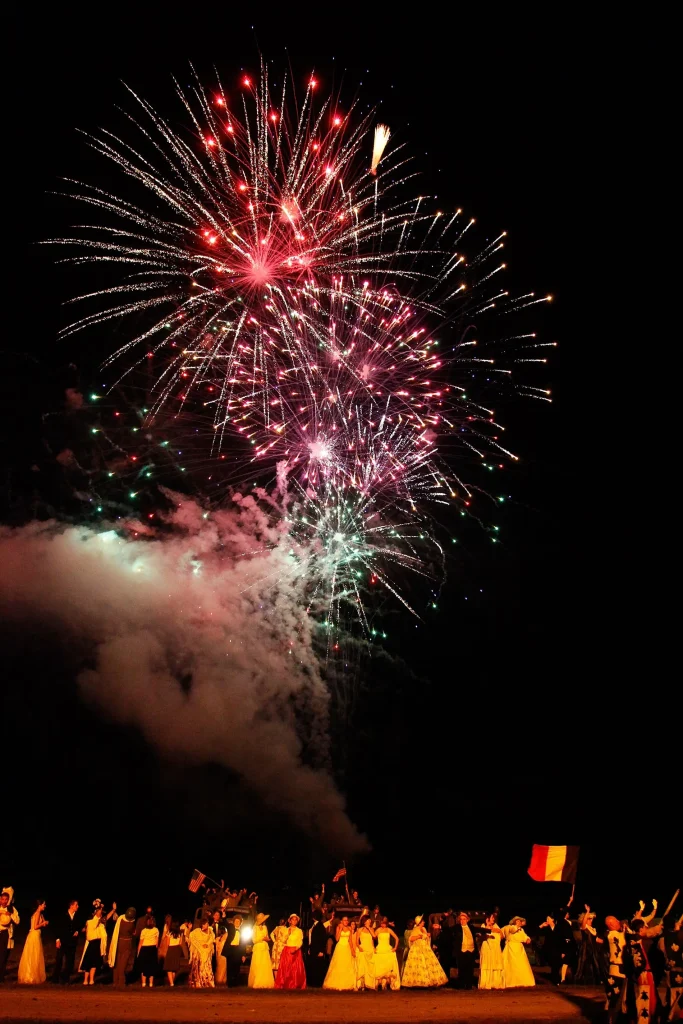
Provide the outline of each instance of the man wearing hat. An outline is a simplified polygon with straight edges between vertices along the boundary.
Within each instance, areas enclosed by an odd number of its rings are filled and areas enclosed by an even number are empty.
[[[53,974],[51,979],[53,983],[68,984],[73,972],[75,956],[79,933],[79,923],[76,916],[79,908],[78,900],[72,899],[69,903],[67,911],[58,916],[55,926],[55,944],[56,950]]]
[[[123,987],[126,981],[126,973],[132,970],[134,965],[134,936],[136,929],[136,908],[130,906],[124,915],[118,917],[116,923],[110,944],[107,963],[113,970],[113,985]]]
[[[14,890],[10,887],[5,887],[0,895],[0,984],[4,981],[7,962],[10,950],[14,947],[13,932],[14,926],[20,923],[19,915],[13,904]]]

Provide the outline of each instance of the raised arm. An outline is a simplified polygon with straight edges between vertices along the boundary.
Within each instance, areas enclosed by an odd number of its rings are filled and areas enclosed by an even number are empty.
[[[398,947],[399,943],[399,939],[396,933],[390,928],[388,929],[390,937],[392,937],[395,943],[393,948],[395,952]]]

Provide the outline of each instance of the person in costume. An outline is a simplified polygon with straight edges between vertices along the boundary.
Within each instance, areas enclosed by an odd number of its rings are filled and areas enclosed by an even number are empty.
[[[306,966],[307,982],[310,987],[321,988],[327,969],[327,950],[328,932],[322,920],[322,911],[316,909],[313,913],[314,923],[309,935],[308,948],[306,958]]]
[[[459,913],[451,934],[452,944],[452,956],[455,960],[457,969],[457,988],[470,991],[474,986],[474,971],[476,959],[477,949],[474,931],[470,924],[470,917],[467,912]],[[438,933],[442,930],[439,922]]]
[[[357,978],[357,970],[356,959],[357,953],[355,937],[351,928],[348,916],[343,915],[336,931],[336,944],[323,984],[323,988],[339,991],[352,991],[356,988]]]
[[[19,984],[35,985],[44,983],[46,979],[45,963],[42,939],[42,931],[49,923],[45,918],[43,913],[46,908],[46,901],[38,899],[35,903],[34,911],[31,918],[30,927],[24,946],[19,964],[17,980]]]
[[[93,916],[86,922],[85,932],[86,938],[85,944],[78,970],[84,973],[83,985],[94,984],[96,971],[101,967],[107,944],[107,938],[105,925],[102,919],[102,907],[96,907],[93,912]]]
[[[270,938],[272,943],[271,960],[272,968],[275,973],[278,970],[281,953],[287,939],[288,929],[284,918],[281,918],[278,924],[271,933]]]
[[[14,891],[12,887],[5,887],[0,895],[0,984],[4,981],[9,954],[14,946],[14,940],[13,935],[14,927],[20,923],[20,917],[13,903]]]
[[[361,989],[368,989],[372,990],[376,989],[375,972],[375,932],[370,915],[365,915],[361,918],[360,927],[354,936],[356,945],[356,988]]]
[[[78,900],[71,900],[66,912],[58,916],[55,926],[55,960],[52,978],[53,983],[68,984],[74,967],[76,949],[78,941],[79,931],[77,916],[79,905]]]
[[[505,948],[503,952],[503,971],[506,988],[535,986],[535,979],[524,947],[532,942],[524,930],[525,919],[521,917],[513,917],[508,925],[502,928],[505,944]]]
[[[148,915],[145,926],[142,930],[138,940],[137,961],[138,973],[140,974],[142,987],[146,987],[149,982],[149,987],[153,987],[154,979],[159,965],[158,950],[160,938],[159,930],[152,915]]]
[[[665,962],[666,1004],[666,1021],[673,1021],[680,1020],[683,1012],[683,932],[681,928],[683,917],[676,921],[673,913],[667,913],[662,920],[662,935],[658,944]]]
[[[212,968],[212,960],[215,938],[208,919],[204,918],[199,925],[191,931],[189,944],[190,952],[190,966],[189,985],[194,988],[215,988],[214,976]]]
[[[478,987],[482,989],[505,989],[505,984],[501,943],[503,936],[503,931],[497,923],[495,915],[490,915],[485,918],[484,936],[480,949],[480,969]]]
[[[595,912],[591,912],[590,907],[585,903],[584,913],[580,915],[578,921],[581,933],[581,945],[574,979],[576,983],[590,985],[604,985],[606,978],[603,961],[598,944],[597,930],[594,926]]]
[[[256,917],[252,933],[252,953],[248,981],[248,988],[272,989],[275,984],[268,943],[269,939],[267,926],[265,924],[269,915],[259,912]]]
[[[645,945],[643,940],[661,935],[662,925],[649,927],[642,918],[636,918],[631,923],[630,930],[626,936],[629,964],[627,975],[627,992],[626,1005],[630,1018],[641,1024],[647,1024],[658,1019],[661,1005],[651,966]]]
[[[135,907],[129,907],[124,915],[118,917],[109,946],[107,962],[109,966],[113,971],[113,986],[121,987],[125,986],[127,973],[133,970],[134,962],[134,953],[133,944],[136,925],[136,911]]]
[[[301,949],[303,944],[303,932],[299,926],[300,920],[299,915],[291,914],[288,920],[287,936],[281,953],[277,975],[275,981],[275,988],[289,990],[306,988],[306,977]]]
[[[172,919],[169,925],[167,935],[166,950],[163,961],[163,969],[166,976],[169,987],[174,987],[176,975],[183,955],[183,938],[180,927],[179,921]]]
[[[246,959],[245,945],[242,933],[242,917],[237,914],[227,926],[227,935],[223,950],[223,954],[227,961],[227,982],[230,987],[236,987],[240,984],[241,967]]]
[[[385,915],[380,921],[380,925],[376,930],[377,945],[374,956],[375,986],[385,991],[388,985],[392,990],[400,990],[400,975],[397,951],[399,944],[399,938],[389,925],[388,919]]]
[[[429,936],[424,924],[423,915],[418,915],[415,919],[415,925],[409,936],[409,948],[403,971],[402,982],[404,987],[416,987],[420,988],[439,987],[448,983],[448,979],[430,945]]]

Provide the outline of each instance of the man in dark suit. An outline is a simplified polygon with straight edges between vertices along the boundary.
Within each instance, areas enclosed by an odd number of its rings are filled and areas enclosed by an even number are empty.
[[[314,924],[310,932],[308,949],[306,957],[306,966],[307,982],[310,987],[322,987],[328,965],[327,952],[328,932],[322,922],[322,912],[316,909],[313,913]]]
[[[73,970],[79,931],[77,916],[79,905],[77,900],[71,900],[67,911],[59,915],[55,923],[55,944],[56,950],[53,974],[51,979],[53,983],[68,984]]]
[[[227,979],[229,987],[237,987],[240,983],[240,971],[242,963],[246,960],[244,945],[241,934],[242,920],[241,916],[235,916],[227,926],[227,937],[222,951],[227,960]]]
[[[453,957],[456,963],[458,973],[457,988],[468,990],[472,989],[474,985],[474,970],[477,953],[475,934],[476,929],[471,928],[469,922],[469,914],[461,912],[452,931],[453,945]]]

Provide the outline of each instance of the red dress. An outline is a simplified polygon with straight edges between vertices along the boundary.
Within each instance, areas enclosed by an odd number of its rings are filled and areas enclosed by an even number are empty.
[[[306,974],[301,949],[303,942],[303,934],[300,929],[294,928],[289,941],[299,939],[301,943],[297,946],[285,945],[281,953],[278,970],[275,979],[275,987],[279,989],[292,990],[306,988]]]

